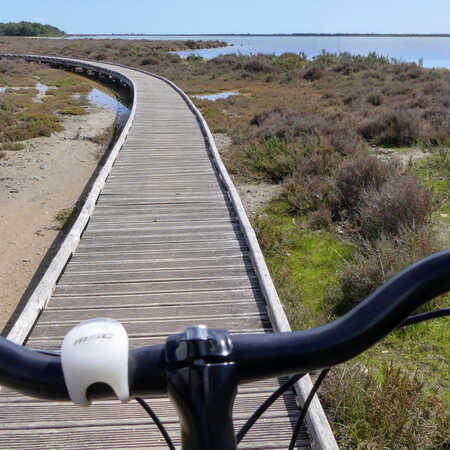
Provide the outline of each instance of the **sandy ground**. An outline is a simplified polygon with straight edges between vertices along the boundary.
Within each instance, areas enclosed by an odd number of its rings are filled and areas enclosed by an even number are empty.
[[[394,158],[398,160],[403,164],[406,165],[419,159],[423,158],[429,154],[425,152],[419,148],[412,148],[407,150],[401,151],[394,149],[373,147],[372,150],[376,156],[385,161],[390,161]]]
[[[47,251],[57,235],[55,216],[60,210],[74,207],[95,168],[104,149],[100,146],[82,138],[97,136],[114,123],[115,113],[109,110],[89,106],[87,115],[65,118],[63,123],[64,131],[54,134],[50,137],[42,137],[26,141],[24,150],[7,152],[7,157],[0,159],[0,230],[1,234],[0,247],[0,286],[1,290],[0,315],[0,327],[2,328],[16,307]]]

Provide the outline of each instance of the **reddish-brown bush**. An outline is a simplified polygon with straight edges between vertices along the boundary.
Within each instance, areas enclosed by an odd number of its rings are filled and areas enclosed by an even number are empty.
[[[397,171],[396,165],[389,165],[375,157],[364,152],[360,152],[353,157],[345,159],[336,172],[336,179],[334,187],[336,194],[335,215],[338,217],[344,217],[353,216],[357,211],[361,195],[365,190],[370,189],[378,190],[385,181]]]
[[[310,81],[315,81],[320,79],[323,75],[323,70],[317,65],[312,65],[312,66],[305,70],[303,74],[303,79]]]
[[[361,232],[367,239],[378,239],[382,234],[393,236],[398,235],[402,229],[416,229],[426,224],[430,221],[433,205],[431,194],[422,187],[414,177],[408,174],[405,174],[398,178],[391,178],[378,189],[374,187],[369,187],[361,196],[361,204],[359,212]]]
[[[360,131],[363,137],[372,142],[379,145],[394,146],[408,146],[414,144],[421,134],[421,123],[419,114],[415,110],[407,109],[402,109],[398,110],[385,112],[373,119],[369,120],[360,127]]]

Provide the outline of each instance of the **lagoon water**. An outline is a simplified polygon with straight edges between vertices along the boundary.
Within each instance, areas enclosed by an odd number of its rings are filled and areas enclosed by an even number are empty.
[[[286,52],[292,52],[296,53],[303,52],[310,58],[319,54],[324,50],[331,53],[347,52],[353,54],[367,55],[371,52],[384,56],[406,62],[414,62],[419,63],[422,59],[424,67],[443,67],[450,68],[450,37],[377,37],[321,36],[232,36],[228,37],[213,37],[229,43],[230,47],[179,52],[183,57],[193,53],[206,58],[212,58],[222,54],[240,53],[245,55],[262,53],[279,55]]]
[[[422,59],[424,67],[445,67],[450,69],[450,37],[391,37],[385,36],[381,37],[361,36],[269,36],[203,35],[199,36],[187,35],[167,35],[163,36],[150,35],[146,36],[84,36],[82,37],[161,40],[219,40],[227,43],[229,47],[178,52],[183,56],[187,56],[191,54],[196,54],[208,59],[223,54],[229,54],[240,53],[245,55],[262,53],[279,55],[286,52],[292,52],[296,53],[304,52],[310,59],[324,50],[331,53],[348,52],[352,54],[366,55],[371,52],[384,56],[406,62],[414,62],[419,63]]]
[[[239,92],[235,92],[230,91],[226,92],[222,92],[214,94],[193,95],[193,97],[200,99],[203,99],[211,101],[215,101],[221,99],[225,99],[231,96],[234,96],[239,95]]]
[[[130,113],[130,109],[121,101],[114,97],[94,87],[87,96],[87,99],[93,104],[97,106],[102,108],[106,108],[116,112],[117,116],[117,121],[119,125],[124,125]]]

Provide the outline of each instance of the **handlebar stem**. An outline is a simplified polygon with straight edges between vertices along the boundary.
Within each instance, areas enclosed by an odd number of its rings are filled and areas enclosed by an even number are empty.
[[[169,396],[176,406],[181,420],[182,446],[183,450],[236,450],[236,443],[232,417],[232,411],[237,389],[237,380],[234,363],[229,361],[232,350],[231,340],[225,330],[209,330],[203,325],[188,328],[186,332],[169,338],[166,345],[166,358],[168,366],[167,375],[167,384]]]

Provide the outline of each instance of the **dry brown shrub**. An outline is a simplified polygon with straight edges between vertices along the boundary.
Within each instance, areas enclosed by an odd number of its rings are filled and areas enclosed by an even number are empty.
[[[428,228],[421,228],[417,230],[404,229],[395,237],[383,235],[375,242],[362,244],[360,251],[355,254],[353,262],[348,264],[340,275],[339,283],[329,291],[326,302],[333,315],[341,316],[357,305],[379,287],[390,279],[396,274],[413,263],[439,251],[441,246],[434,232]],[[432,307],[432,301],[427,307]]]
[[[337,203],[335,207],[337,214],[342,216],[345,209],[347,215],[354,215],[360,200],[361,193],[370,188],[377,191],[386,180],[390,176],[394,175],[398,170],[396,166],[388,164],[375,157],[364,152],[360,152],[355,154],[353,158],[346,158],[336,172],[335,179],[335,187]]]
[[[329,208],[323,206],[318,208],[319,209],[308,214],[308,221],[310,228],[315,230],[326,229],[332,224],[333,220],[331,212]]]
[[[312,65],[312,66],[306,69],[303,73],[303,79],[310,81],[315,81],[320,79],[323,75],[323,70],[317,65]]]
[[[423,188],[413,176],[408,174],[405,174],[399,178],[391,178],[378,189],[371,185],[361,196],[361,204],[359,212],[361,231],[362,235],[371,240],[379,238],[382,235],[387,235],[394,236],[399,234],[402,229],[418,229],[430,222],[433,209],[433,201],[430,192]]]
[[[376,144],[380,145],[400,147],[401,146],[409,146],[415,143],[421,135],[421,122],[419,112],[409,109],[399,109],[394,111],[386,111],[375,118],[367,120],[360,128],[360,132],[364,138]]]
[[[331,179],[328,177],[321,175],[315,175],[305,176],[300,168],[293,176],[292,178],[285,188],[286,198],[289,204],[301,213],[313,212],[320,209],[324,209],[328,204],[332,203],[334,194]]]

